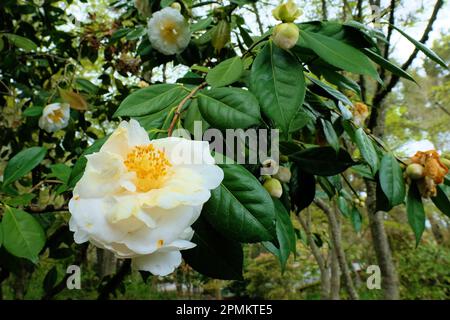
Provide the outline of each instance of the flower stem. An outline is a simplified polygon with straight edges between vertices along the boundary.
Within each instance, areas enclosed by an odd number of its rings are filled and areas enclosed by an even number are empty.
[[[181,113],[181,110],[188,100],[192,98],[198,91],[207,85],[207,84],[208,83],[204,82],[198,86],[193,89],[178,105],[174,114],[174,116],[168,130],[168,136],[170,137],[179,118]]]

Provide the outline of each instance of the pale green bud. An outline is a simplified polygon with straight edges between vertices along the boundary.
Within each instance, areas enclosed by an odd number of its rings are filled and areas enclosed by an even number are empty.
[[[279,47],[285,50],[290,49],[295,46],[298,40],[299,36],[299,29],[295,24],[291,23],[283,23],[276,26],[273,31],[272,38],[274,43]]]
[[[408,167],[406,169],[406,174],[409,178],[413,180],[417,180],[423,178],[424,174],[424,168],[422,165],[415,163],[408,165]]]
[[[292,0],[288,0],[287,2],[283,3],[278,6],[273,10],[272,11],[274,18],[283,22],[292,22],[302,14],[302,12]]]
[[[269,193],[272,197],[279,198],[281,197],[283,190],[280,181],[274,178],[270,178],[266,180],[263,185],[264,187]]]

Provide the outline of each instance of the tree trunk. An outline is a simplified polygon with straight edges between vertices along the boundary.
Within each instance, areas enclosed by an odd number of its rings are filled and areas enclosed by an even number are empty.
[[[348,266],[345,254],[341,244],[341,235],[339,226],[335,211],[324,203],[321,199],[316,199],[315,202],[318,207],[326,214],[329,222],[331,233],[331,237],[332,243],[336,252],[337,258],[339,265],[343,278],[343,282],[351,299],[358,300],[359,296],[354,286],[349,267]]]
[[[372,181],[366,180],[367,194],[366,202],[373,245],[382,276],[382,287],[384,294],[384,299],[391,300],[395,300],[399,299],[399,284],[398,277],[393,260],[391,251],[384,225],[384,212],[376,210],[376,184]]]
[[[308,244],[315,259],[318,265],[320,271],[321,285],[321,300],[328,300],[330,297],[330,271],[322,254],[316,244],[313,237],[312,232],[310,228],[310,217],[309,208],[303,211],[307,215],[306,219],[301,216],[301,214],[297,214],[296,216],[306,234],[307,238]]]
[[[330,262],[331,267],[331,271],[330,290],[330,299],[333,300],[340,300],[340,273],[339,262],[338,260],[336,251],[334,247],[332,247],[331,250],[331,264]]]
[[[102,278],[106,276],[115,274],[116,270],[116,265],[117,260],[113,253],[107,250],[106,250],[98,248],[96,249],[97,257],[97,272],[99,277]]]

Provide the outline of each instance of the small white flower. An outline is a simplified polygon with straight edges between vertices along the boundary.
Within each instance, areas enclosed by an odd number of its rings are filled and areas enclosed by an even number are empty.
[[[153,47],[160,52],[166,55],[171,55],[182,52],[189,44],[191,35],[189,24],[177,9],[167,7],[154,13],[148,24],[148,33],[150,41]]]
[[[223,172],[215,163],[210,153],[208,143],[172,137],[150,141],[147,133],[134,119],[129,122],[123,121],[98,152],[87,156],[87,165],[83,176],[74,188],[73,197],[69,203],[69,210],[72,214],[69,224],[71,231],[75,232],[74,237],[76,243],[90,242],[99,247],[112,251],[118,258],[131,258],[134,269],[149,271],[154,274],[163,276],[173,272],[181,263],[181,250],[191,249],[196,245],[190,241],[193,235],[192,225],[199,216],[203,205],[211,196],[210,190],[217,188],[223,179]]]
[[[48,105],[43,109],[43,113],[40,118],[38,124],[40,128],[50,133],[51,133],[64,128],[68,125],[70,117],[70,105],[66,103],[54,103]]]

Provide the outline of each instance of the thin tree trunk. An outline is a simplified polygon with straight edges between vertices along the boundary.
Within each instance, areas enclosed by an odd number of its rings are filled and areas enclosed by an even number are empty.
[[[337,253],[335,247],[332,247],[331,250],[331,263],[330,261],[331,269],[330,291],[330,299],[333,300],[340,300],[340,273],[339,262],[337,257]]]
[[[324,20],[328,20],[328,13],[327,6],[327,2],[326,0],[322,0],[321,3],[322,15],[322,19]]]
[[[384,212],[376,210],[376,183],[372,181],[366,180],[367,194],[367,198],[366,202],[373,245],[382,276],[382,287],[384,294],[384,299],[391,300],[395,300],[399,299],[399,283],[398,278],[386,232],[384,228]]]
[[[436,242],[438,245],[442,245],[444,242],[444,236],[441,229],[441,225],[440,227],[438,220],[437,222],[434,216],[434,212],[430,212],[427,216],[431,226],[431,230]]]
[[[341,244],[341,236],[339,227],[335,211],[328,206],[320,199],[316,199],[315,202],[318,207],[326,214],[330,225],[331,231],[331,236],[332,242],[336,252],[337,257],[342,274],[343,278],[343,282],[351,299],[358,300],[359,296],[354,286],[349,267],[348,266],[345,254]]]
[[[296,215],[297,218],[306,234],[307,238],[308,244],[315,259],[319,267],[321,280],[321,300],[328,300],[330,297],[330,274],[325,260],[315,242],[313,236],[312,232],[310,228],[310,213],[308,208],[302,212],[307,215],[306,219],[301,216],[301,214]]]
[[[116,270],[117,262],[117,260],[112,252],[102,249],[98,248],[96,249],[97,257],[97,272],[99,277],[102,278],[109,275],[115,274]]]

